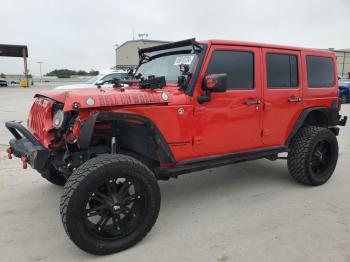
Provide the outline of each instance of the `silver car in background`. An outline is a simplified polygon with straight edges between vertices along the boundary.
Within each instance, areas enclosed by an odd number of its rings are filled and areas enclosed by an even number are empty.
[[[100,74],[89,79],[87,82],[83,83],[67,85],[59,86],[54,89],[73,89],[92,88],[96,88],[96,87],[99,83],[103,83],[102,86],[105,87],[112,87],[113,85],[114,84],[107,82],[116,79],[125,79],[129,73],[125,70],[115,70],[104,74]]]

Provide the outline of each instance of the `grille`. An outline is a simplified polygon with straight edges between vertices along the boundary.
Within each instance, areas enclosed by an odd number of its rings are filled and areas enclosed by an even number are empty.
[[[36,98],[36,99],[33,104],[31,109],[28,121],[28,126],[29,128],[36,137],[40,140],[45,137],[45,133],[47,132],[45,128],[45,122],[48,116],[51,121],[51,114],[52,102],[47,100],[44,98]]]

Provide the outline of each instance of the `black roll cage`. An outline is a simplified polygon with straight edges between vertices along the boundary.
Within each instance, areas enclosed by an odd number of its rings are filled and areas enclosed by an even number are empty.
[[[158,57],[174,54],[186,53],[186,50],[176,50],[162,53],[151,56],[147,55],[147,53],[182,47],[191,46],[193,53],[197,54],[199,59],[198,60],[198,66],[196,66],[195,70],[192,75],[188,84],[188,87],[184,91],[187,95],[192,96],[194,91],[195,85],[199,75],[204,59],[207,48],[207,45],[198,43],[194,37],[193,38],[180,41],[150,47],[144,48],[138,50],[139,58],[139,64],[136,69],[137,70],[142,64]]]
[[[139,56],[142,56],[142,54],[148,53],[156,51],[160,51],[170,49],[181,47],[190,46],[192,46],[194,52],[196,52],[196,48],[197,48],[201,51],[202,50],[202,46],[197,42],[196,42],[195,38],[191,38],[191,39],[184,40],[155,46],[150,47],[141,49],[138,50]]]

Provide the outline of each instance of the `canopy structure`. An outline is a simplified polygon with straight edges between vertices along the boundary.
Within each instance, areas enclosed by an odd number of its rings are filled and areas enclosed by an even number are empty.
[[[28,50],[27,46],[23,45],[14,45],[0,44],[0,56],[13,57],[23,57],[24,61],[24,71],[26,82],[27,88],[28,86],[28,71],[27,62],[28,54]]]

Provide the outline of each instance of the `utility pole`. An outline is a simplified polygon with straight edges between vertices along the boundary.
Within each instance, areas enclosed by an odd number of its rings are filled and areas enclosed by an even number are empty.
[[[343,57],[342,70],[342,74],[341,72],[342,77],[344,77],[344,73],[345,63],[346,56],[345,55],[345,50],[343,53]]]
[[[40,83],[42,83],[42,66],[43,62],[39,61],[40,62],[36,62],[39,64],[40,68]]]

